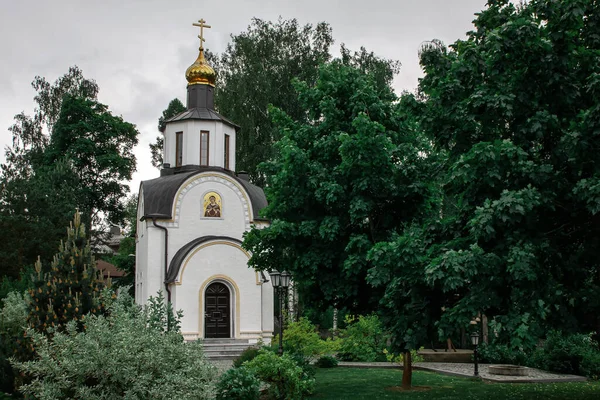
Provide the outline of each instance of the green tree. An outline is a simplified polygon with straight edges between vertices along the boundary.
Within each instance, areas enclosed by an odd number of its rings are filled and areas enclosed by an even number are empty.
[[[161,117],[159,117],[158,124],[158,129],[163,135],[166,128],[165,121],[170,118],[186,110],[186,108],[179,99],[175,98],[169,102],[167,109],[164,110]],[[155,142],[149,145],[151,152],[151,161],[153,166],[157,168],[161,168],[163,163],[162,153],[164,144],[164,139],[162,135],[161,136],[157,136]]]
[[[274,160],[260,167],[267,178],[266,192],[270,203],[263,214],[272,224],[266,229],[253,229],[245,236],[244,247],[252,253],[250,265],[259,269],[289,269],[304,301],[324,310],[330,305],[363,315],[377,309],[384,290],[366,283],[367,273],[372,266],[367,254],[377,243],[389,241],[406,226],[426,215],[433,208],[429,203],[438,186],[432,183],[437,163],[431,153],[429,142],[420,135],[412,109],[417,105],[410,95],[398,101],[388,85],[377,85],[375,75],[365,73],[338,60],[321,67],[317,84],[296,83],[299,101],[309,122],[296,121],[280,110],[271,110],[283,138],[276,144],[278,152]]]
[[[122,221],[124,216],[124,207],[121,200],[129,190],[124,182],[130,180],[136,165],[136,161],[132,151],[137,142],[138,133],[134,125],[124,121],[121,117],[113,116],[104,105],[94,101],[65,95],[60,115],[44,153],[44,163],[50,166],[59,160],[66,160],[78,178],[78,193],[77,204],[93,224],[98,222],[100,213],[105,214],[109,221],[114,223]]]
[[[16,278],[24,267],[33,265],[38,256],[48,260],[57,248],[62,234],[64,221],[69,219],[77,207],[81,210],[88,225],[92,221],[97,224],[101,215],[112,221],[120,221],[123,210],[120,200],[128,190],[123,181],[129,180],[135,168],[135,158],[131,151],[137,140],[137,132],[134,126],[125,122],[119,117],[112,116],[105,106],[95,101],[98,88],[94,81],[84,79],[78,67],[72,67],[69,72],[52,84],[37,76],[32,85],[37,91],[35,98],[37,105],[32,117],[22,113],[15,116],[15,123],[10,129],[13,135],[13,146],[6,149],[6,161],[0,168],[0,261],[3,275]]]
[[[90,247],[86,232],[78,211],[71,225],[67,230],[67,239],[61,243],[59,251],[54,257],[50,265],[44,265],[39,259],[35,265],[35,272],[32,279],[32,284],[28,291],[29,295],[29,314],[27,320],[29,326],[38,332],[46,333],[50,330],[55,331],[62,331],[68,322],[75,321],[80,329],[84,326],[84,319],[92,315],[100,315],[105,313],[105,305],[101,296],[102,290],[105,286]]]
[[[308,24],[302,27],[295,19],[287,20],[279,19],[276,23],[254,18],[246,31],[232,37],[225,52],[221,55],[216,69],[218,76],[215,101],[218,111],[241,126],[236,138],[237,147],[236,164],[237,169],[249,172],[251,179],[257,184],[262,185],[266,178],[260,174],[257,168],[259,163],[271,159],[274,154],[273,144],[280,138],[279,132],[274,126],[267,110],[270,104],[283,110],[292,117],[299,120],[305,118],[292,85],[293,78],[312,83],[317,80],[318,66],[331,58],[329,50],[333,40],[330,26],[326,23],[320,23],[315,26]]]
[[[441,336],[466,325],[480,312],[487,315],[497,340],[516,348],[530,349],[552,328],[573,332],[600,331],[600,270],[598,249],[600,244],[600,165],[595,153],[600,147],[599,73],[600,69],[600,4],[589,0],[563,1],[535,0],[516,6],[507,0],[488,1],[488,7],[474,20],[475,30],[448,48],[435,41],[423,47],[420,59],[426,74],[419,86],[422,110],[421,125],[436,147],[448,155],[447,168],[442,178],[443,206],[434,218],[409,230],[371,254],[374,264],[371,283],[385,287],[390,314],[396,305],[395,319],[401,321],[428,308],[439,307],[439,313],[427,322],[436,323]],[[415,298],[415,287],[432,296],[426,297]]]
[[[125,204],[125,213],[126,217],[125,232],[125,237],[121,240],[117,254],[105,259],[119,269],[126,274],[113,284],[117,287],[128,287],[130,295],[134,296],[135,288],[135,266],[136,244],[136,231],[138,194],[132,194],[127,200]]]

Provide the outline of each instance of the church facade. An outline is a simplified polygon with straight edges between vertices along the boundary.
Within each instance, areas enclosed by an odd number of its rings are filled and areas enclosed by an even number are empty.
[[[180,329],[187,340],[218,338],[243,339],[269,342],[273,333],[273,289],[263,274],[248,267],[249,254],[241,247],[243,234],[253,226],[264,227],[269,222],[260,218],[259,213],[267,204],[263,190],[248,181],[247,175],[235,173],[235,153],[237,125],[215,111],[213,97],[216,75],[205,59],[203,45],[203,29],[208,27],[201,19],[197,25],[201,28],[199,56],[186,72],[187,86],[187,110],[167,120],[164,133],[163,164],[160,177],[141,183],[138,198],[135,299],[138,304],[145,304],[148,298],[161,290],[176,310],[184,310]]]

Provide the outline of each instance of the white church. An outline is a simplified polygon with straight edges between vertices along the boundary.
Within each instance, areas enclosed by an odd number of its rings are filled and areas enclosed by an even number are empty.
[[[167,120],[164,134],[163,167],[158,178],[142,182],[139,190],[137,224],[135,298],[138,304],[145,304],[148,298],[161,290],[176,310],[184,310],[180,328],[186,340],[218,338],[270,342],[274,328],[273,303],[273,288],[263,274],[248,267],[249,254],[241,247],[243,234],[253,226],[266,227],[269,221],[260,218],[259,211],[267,205],[263,190],[251,184],[245,174],[236,174],[236,132],[240,127],[214,110],[215,71],[205,61],[203,43],[203,28],[209,27],[200,19],[200,45],[198,59],[186,70],[187,88],[187,110]]]

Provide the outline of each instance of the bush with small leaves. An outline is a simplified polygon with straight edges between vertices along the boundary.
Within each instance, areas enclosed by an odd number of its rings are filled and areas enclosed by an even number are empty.
[[[379,318],[375,315],[369,315],[367,316],[346,316],[345,320],[347,327],[340,331],[340,335],[341,341],[338,354],[338,358],[344,361],[361,361],[365,362],[386,361],[386,356],[384,352],[390,335],[385,331]]]
[[[218,384],[217,385],[217,400],[258,400],[260,396],[260,381],[245,366],[240,366],[240,367],[229,369],[221,376]]]
[[[257,357],[259,353],[259,348],[254,347],[250,347],[246,349],[233,361],[233,366],[236,368],[241,367],[244,362],[253,360],[253,359]]]
[[[31,337],[38,357],[32,361],[12,363],[14,368],[32,379],[18,389],[27,397],[42,400],[84,399],[89,400],[122,399],[153,399],[157,400],[213,398],[216,380],[216,369],[205,360],[201,343],[185,343],[180,333],[166,327],[167,304],[154,300],[144,309],[140,309],[126,293],[120,293],[116,301],[107,303],[108,315],[84,315],[85,331],[79,331],[76,320],[66,323],[64,331],[56,331],[51,339],[29,328],[27,332]],[[178,321],[173,321],[173,326],[177,326]]]
[[[528,355],[523,350],[512,348],[505,344],[487,343],[483,343],[478,347],[479,361],[483,363],[504,364],[525,365],[528,359]]]
[[[3,300],[3,306],[0,312],[0,392],[13,393],[15,390],[14,385],[15,379],[15,375],[8,359],[14,357],[24,358],[28,354],[23,354],[23,347],[20,345],[24,335],[27,323],[28,307],[28,301],[24,295],[18,292],[10,292]]]
[[[599,343],[592,339],[592,334],[565,334],[559,331],[551,331],[547,336],[543,346],[536,350],[532,358],[537,363],[534,366],[555,372],[581,375],[585,375],[591,378],[600,377],[600,348]]]
[[[330,368],[337,367],[338,365],[338,360],[335,358],[331,356],[322,356],[316,361],[315,366],[319,368]]]
[[[244,364],[255,376],[263,382],[269,385],[268,391],[271,397],[277,400],[296,400],[301,399],[313,392],[315,382],[313,378],[307,378],[301,367],[289,356],[285,354],[281,357],[270,351],[261,350],[259,355],[254,359]]]

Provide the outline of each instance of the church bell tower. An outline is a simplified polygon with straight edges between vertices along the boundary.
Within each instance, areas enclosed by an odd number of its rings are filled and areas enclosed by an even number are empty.
[[[198,57],[193,64],[188,67],[185,74],[187,82],[187,110],[165,121],[166,125],[164,133],[163,159],[164,163],[161,175],[169,175],[206,167],[218,167],[235,172],[235,149],[237,125],[219,114],[214,108],[214,92],[216,81],[216,74],[213,68],[206,61],[204,51],[204,29],[211,27],[202,19],[192,25],[200,27],[200,44]]]

